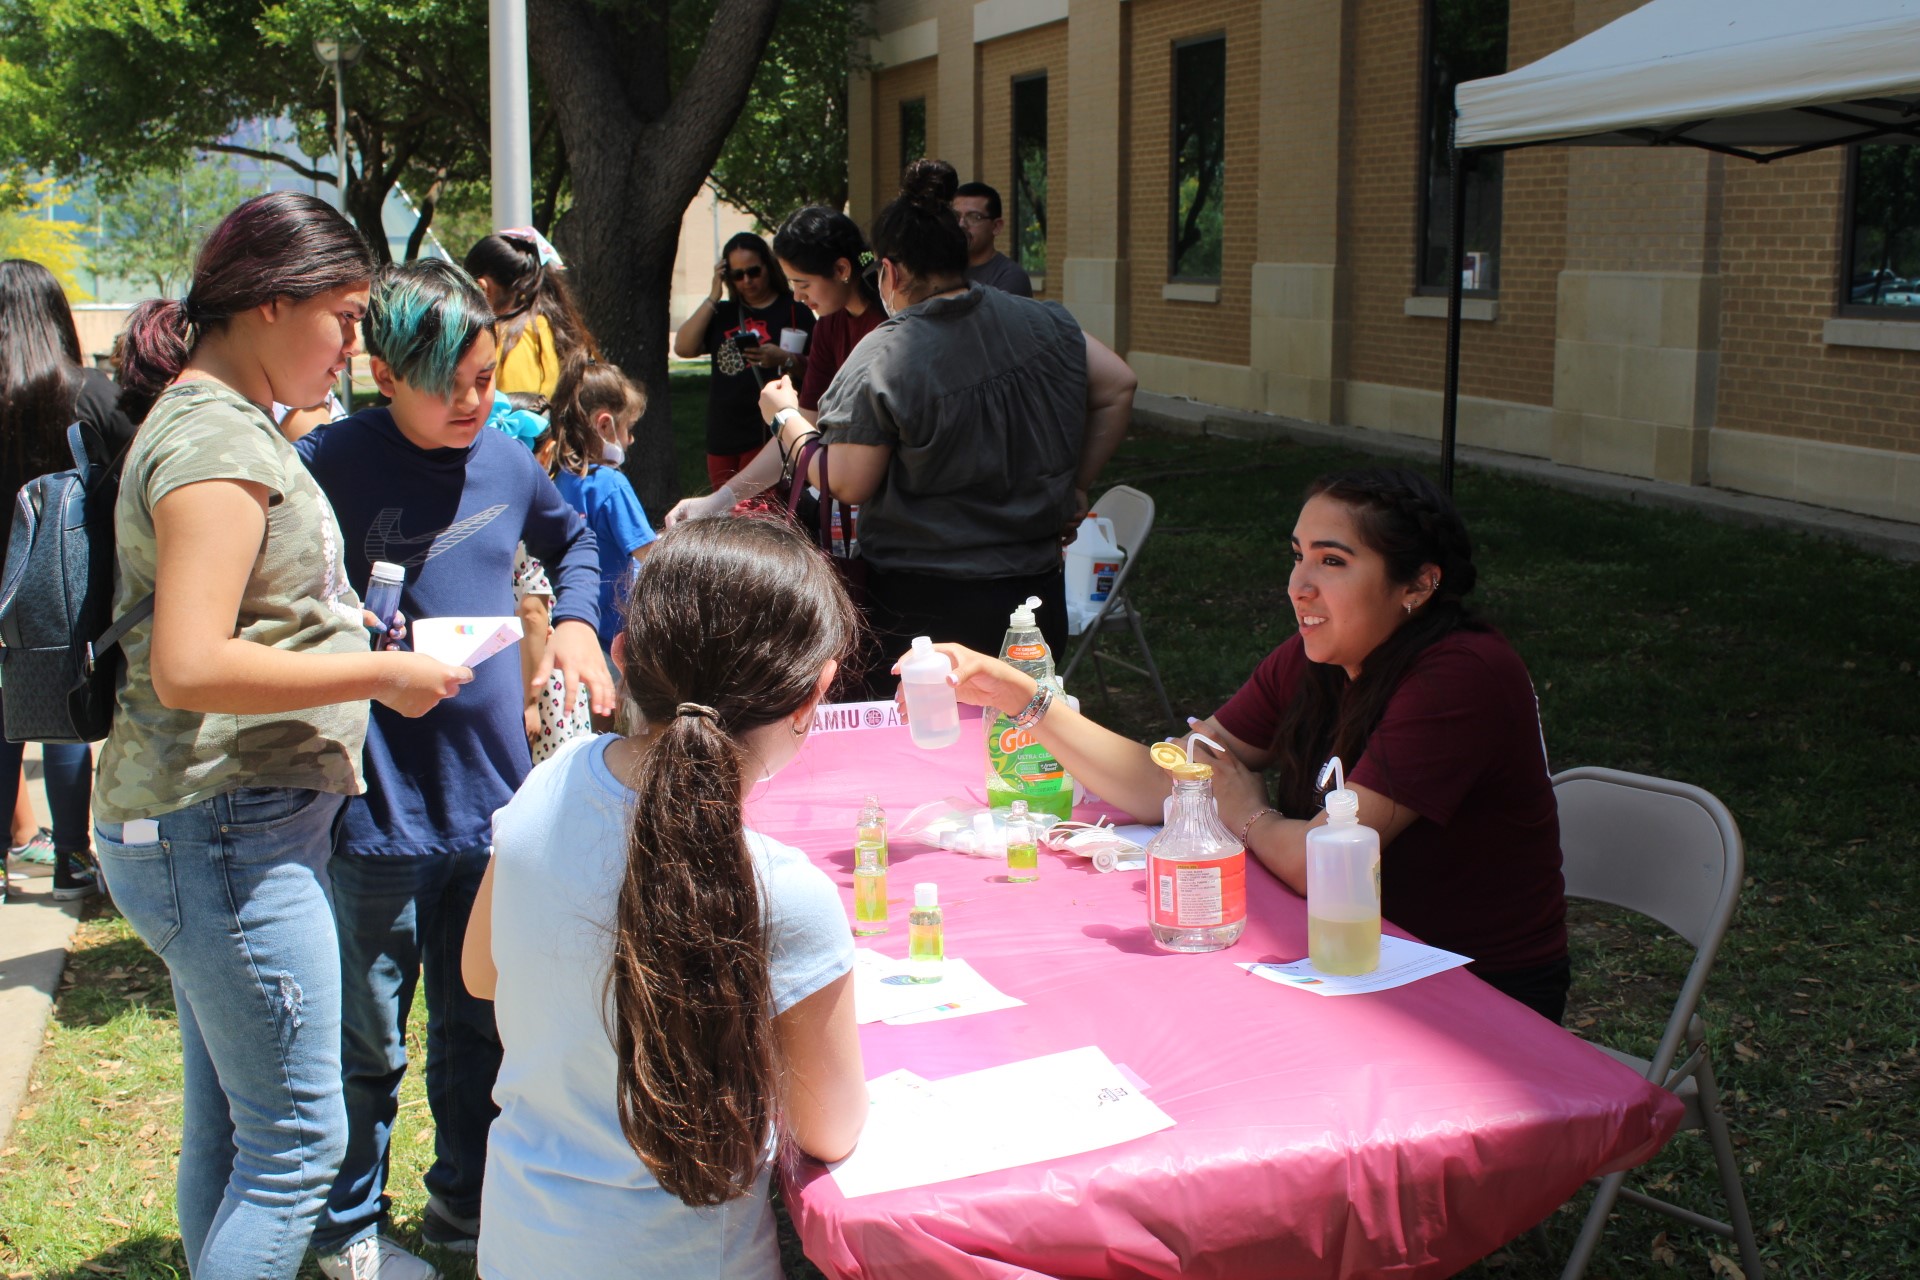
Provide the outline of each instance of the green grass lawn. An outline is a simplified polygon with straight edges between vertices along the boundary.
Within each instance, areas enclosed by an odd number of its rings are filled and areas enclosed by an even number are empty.
[[[1533,671],[1553,765],[1597,764],[1670,776],[1708,787],[1732,808],[1747,840],[1749,884],[1706,1000],[1714,1051],[1764,1252],[1776,1275],[1877,1280],[1920,1270],[1911,1206],[1920,1196],[1915,1143],[1920,1130],[1920,914],[1912,867],[1920,853],[1920,690],[1913,619],[1920,618],[1920,571],[1805,537],[1574,496],[1471,470],[1460,477],[1459,499],[1479,549],[1481,608],[1514,642]],[[179,1144],[177,1038],[163,970],[110,910],[85,923],[22,1117],[0,1159],[0,1276],[184,1276],[172,1218],[172,1168]],[[1134,585],[1176,711],[1202,715],[1216,708],[1292,625],[1285,599],[1286,541],[1303,483],[1319,471],[1364,460],[1337,450],[1141,435],[1125,444],[1104,478],[1153,493],[1160,513]],[[1568,1022],[1581,1032],[1648,1053],[1686,962],[1681,948],[1605,911],[1575,909],[1575,988]],[[1590,1276],[1717,1275],[1731,1246],[1627,1207],[1618,1214]],[[416,1223],[432,1131],[414,1072],[396,1138],[394,1188],[403,1235]],[[1719,1213],[1705,1142],[1684,1134],[1643,1172],[1669,1195]],[[1144,683],[1125,676],[1103,694],[1084,670],[1074,684],[1093,713],[1140,737],[1166,732]],[[1530,1279],[1555,1276],[1584,1210],[1579,1200],[1548,1222],[1552,1262],[1520,1243],[1468,1273]],[[699,435],[705,379],[681,376],[675,392],[683,487],[704,491]]]

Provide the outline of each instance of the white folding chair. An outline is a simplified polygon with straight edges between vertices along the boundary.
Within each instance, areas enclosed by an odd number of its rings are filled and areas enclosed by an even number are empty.
[[[1553,780],[1559,812],[1567,896],[1632,909],[1666,926],[1695,947],[1695,955],[1651,1061],[1604,1046],[1594,1046],[1679,1096],[1685,1107],[1682,1129],[1707,1133],[1731,1221],[1720,1221],[1623,1186],[1625,1171],[1603,1177],[1561,1280],[1579,1280],[1594,1253],[1616,1200],[1620,1198],[1736,1242],[1748,1280],[1761,1280],[1762,1267],[1698,1009],[1706,982],[1733,913],[1744,875],[1743,839],[1723,803],[1700,787],[1593,766],[1561,771]],[[1687,1056],[1677,1067],[1672,1064],[1684,1043]]]
[[[1127,597],[1126,588],[1154,524],[1155,506],[1152,497],[1129,486],[1121,485],[1109,489],[1092,504],[1094,510],[1112,522],[1115,541],[1126,555],[1108,597],[1097,616],[1078,633],[1080,640],[1059,676],[1066,683],[1084,656],[1091,656],[1103,703],[1106,697],[1104,672],[1097,641],[1104,630],[1130,630],[1144,666],[1109,654],[1104,659],[1149,679],[1169,724],[1176,720],[1143,631],[1142,616]]]

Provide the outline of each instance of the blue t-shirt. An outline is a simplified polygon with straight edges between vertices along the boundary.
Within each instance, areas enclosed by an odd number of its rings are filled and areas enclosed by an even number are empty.
[[[623,627],[625,604],[636,567],[632,553],[656,540],[656,536],[629,481],[617,468],[594,464],[583,477],[563,470],[554,480],[561,496],[583,515],[594,534],[599,556],[599,636],[603,648],[610,651],[613,639]]]
[[[492,1096],[501,1109],[489,1132],[478,1265],[489,1280],[645,1275],[651,1280],[779,1280],[782,1273],[768,1186],[772,1150],[747,1196],[715,1208],[691,1208],[660,1187],[622,1133],[617,1107],[617,1059],[610,1035],[607,983],[617,904],[628,855],[633,793],[606,767],[606,750],[613,736],[571,742],[537,768],[496,820],[491,953],[498,972],[494,1009],[504,1054]],[[849,972],[855,955],[846,910],[832,881],[800,851],[750,831],[746,833],[767,929],[773,1010],[776,1016]]]
[[[598,626],[598,562],[593,535],[526,448],[500,431],[483,430],[465,449],[422,450],[406,439],[382,407],[318,427],[294,446],[335,508],[349,581],[364,596],[372,561],[387,560],[407,569],[400,607],[408,618],[515,615],[513,582],[516,548],[521,541],[547,566],[556,590],[553,620],[577,619]],[[509,800],[531,767],[518,651],[510,648],[475,666],[473,681],[421,717],[409,719],[374,702],[363,760],[368,792],[349,801],[344,818],[343,848],[357,854],[431,855],[486,847],[493,813]]]

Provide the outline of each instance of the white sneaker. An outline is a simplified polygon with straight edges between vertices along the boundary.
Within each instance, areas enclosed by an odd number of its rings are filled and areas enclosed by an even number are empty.
[[[319,1270],[330,1280],[438,1280],[439,1273],[433,1266],[383,1235],[376,1234],[360,1239],[343,1251],[318,1258]]]

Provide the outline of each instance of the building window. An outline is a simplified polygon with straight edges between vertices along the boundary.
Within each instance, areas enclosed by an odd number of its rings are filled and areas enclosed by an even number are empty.
[[[1048,151],[1047,138],[1048,84],[1045,73],[1012,81],[1013,172],[1011,220],[1017,261],[1030,275],[1045,275],[1046,257]]]
[[[902,101],[899,106],[900,120],[900,168],[902,173],[914,160],[927,156],[926,103],[925,97]]]
[[[1427,0],[1427,41],[1423,195],[1417,284],[1422,291],[1447,291],[1450,200],[1449,154],[1455,85],[1506,72],[1509,0]],[[1465,189],[1463,287],[1467,293],[1492,294],[1498,291],[1503,168],[1501,154],[1468,152],[1461,156]]]
[[[1222,192],[1225,137],[1225,38],[1214,36],[1176,44],[1174,51],[1174,116],[1170,274],[1175,281],[1218,282],[1222,273]]]
[[[1855,314],[1920,319],[1920,147],[1903,144],[1874,144],[1852,147],[1847,234],[1847,289],[1842,308]]]

